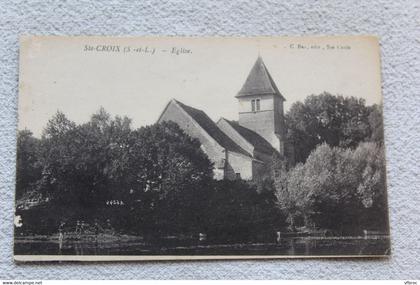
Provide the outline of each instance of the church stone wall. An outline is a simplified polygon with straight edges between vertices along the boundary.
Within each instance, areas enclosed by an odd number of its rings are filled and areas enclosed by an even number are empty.
[[[276,133],[279,140],[279,146],[278,150],[283,156],[285,152],[285,142],[286,130],[284,118],[284,112],[283,101],[279,96],[275,96],[274,99],[274,111],[275,129],[275,133]]]
[[[225,150],[199,126],[191,118],[185,111],[174,102],[170,102],[164,112],[161,116],[158,122],[168,121],[172,121],[178,124],[180,127],[186,133],[192,137],[198,139],[202,145],[203,150],[214,164],[214,179],[223,179],[225,157]]]
[[[242,126],[252,130],[260,135],[270,143],[276,150],[280,150],[280,143],[278,138],[274,131],[275,126],[274,125],[274,114],[273,110],[269,111],[264,111],[254,112],[240,113],[239,118],[239,124]]]
[[[244,155],[229,151],[228,154],[228,158],[227,160],[228,164],[225,171],[225,178],[228,179],[232,180],[237,179],[236,173],[240,173],[240,175],[241,179],[248,180],[252,180],[253,178],[253,159]]]
[[[264,138],[278,151],[282,154],[284,153],[284,117],[283,102],[280,96],[268,95],[253,95],[255,96],[239,97],[239,124],[242,126],[252,130],[259,134]],[[251,100],[259,98],[261,107],[259,111],[252,111]]]

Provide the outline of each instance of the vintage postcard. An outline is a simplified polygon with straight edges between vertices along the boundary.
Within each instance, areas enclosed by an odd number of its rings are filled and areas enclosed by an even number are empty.
[[[380,72],[380,50],[377,38],[368,36],[326,37],[184,38],[180,37],[87,37],[23,36],[20,45],[20,63],[14,256],[16,261],[59,261],[214,259],[316,257],[345,257],[388,256],[390,251]]]

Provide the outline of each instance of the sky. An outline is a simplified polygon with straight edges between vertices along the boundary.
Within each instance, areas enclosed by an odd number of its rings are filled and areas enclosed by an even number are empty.
[[[172,98],[204,111],[215,121],[222,117],[233,120],[238,119],[238,106],[236,96],[258,56],[261,56],[279,90],[286,99],[285,106],[286,112],[295,101],[303,101],[308,95],[321,93],[325,91],[334,94],[364,98],[368,105],[381,102],[380,60],[378,41],[372,37],[269,37],[247,38],[182,38],[170,37],[128,38],[106,37],[43,37],[21,37],[20,61],[18,130],[30,129],[38,138],[50,118],[59,110],[65,113],[68,118],[78,123],[86,122],[102,106],[112,115],[127,116],[132,119],[134,128],[155,123],[165,106]]]

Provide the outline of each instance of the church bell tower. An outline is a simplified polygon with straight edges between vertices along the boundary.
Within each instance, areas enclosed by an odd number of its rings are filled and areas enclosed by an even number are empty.
[[[285,129],[283,103],[285,100],[279,91],[265,65],[261,57],[259,56],[251,70],[244,84],[236,96],[239,104],[239,124],[244,127],[256,132],[269,142],[281,155],[284,155],[285,135]]]

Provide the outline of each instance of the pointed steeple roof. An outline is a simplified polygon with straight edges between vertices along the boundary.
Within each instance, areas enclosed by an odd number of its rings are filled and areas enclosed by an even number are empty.
[[[279,91],[271,76],[266,67],[260,55],[256,61],[249,74],[246,80],[241,89],[235,97],[237,98],[242,97],[256,95],[275,95],[279,96],[284,100],[285,100]]]

